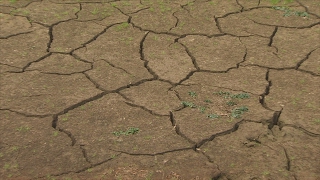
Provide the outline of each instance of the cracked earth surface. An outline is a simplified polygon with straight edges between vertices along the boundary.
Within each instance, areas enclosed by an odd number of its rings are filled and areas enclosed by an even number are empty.
[[[85,0],[0,0],[0,89],[0,175],[2,179],[186,179],[246,180],[255,179],[320,180],[320,7],[319,0],[300,0],[287,4],[280,2],[276,7],[287,7],[293,12],[307,12],[307,17],[295,15],[285,16],[283,10],[277,10],[269,0],[170,0],[121,0],[117,1]]]

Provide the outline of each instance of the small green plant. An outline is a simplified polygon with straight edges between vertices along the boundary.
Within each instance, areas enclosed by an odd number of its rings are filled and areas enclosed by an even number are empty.
[[[216,114],[209,114],[207,117],[211,119],[219,118],[220,116]]]
[[[124,23],[117,25],[117,30],[121,30],[126,28],[129,27],[129,23],[128,22],[124,22]]]
[[[126,37],[124,38],[120,38],[122,39],[120,40],[125,42],[125,44],[130,44],[133,40],[133,38],[131,37]]]
[[[139,145],[135,145],[133,148],[134,151],[137,151],[139,149],[138,146]]]
[[[241,94],[232,95],[231,98],[243,99],[247,99],[250,98],[250,95],[246,93],[239,93]]]
[[[10,164],[8,164],[6,163],[3,168],[5,169],[9,169],[10,168]]]
[[[48,175],[45,177],[49,180],[54,180],[56,179],[50,176],[52,175]]]
[[[228,106],[232,106],[236,105],[236,102],[232,101],[228,101],[227,104]]]
[[[99,13],[99,12],[98,8],[94,8],[91,12],[94,16],[95,15]]]
[[[163,13],[167,11],[170,11],[172,9],[170,7],[166,7],[164,4],[160,4],[160,11]]]
[[[132,135],[138,133],[139,132],[139,128],[129,127],[131,128],[129,128],[125,131],[117,131],[113,132],[114,135],[118,137],[121,135],[127,135],[125,136],[132,134]]]
[[[154,37],[154,41],[155,39],[156,41],[160,38],[159,37],[155,35]]]
[[[230,92],[221,91],[213,93],[215,94],[225,98],[226,99],[230,99],[230,98],[234,100],[230,100],[226,103],[228,106],[232,106],[237,105],[237,102],[235,102],[235,99],[249,99],[250,97],[251,96],[247,93],[231,94]]]
[[[220,96],[224,96],[224,98],[228,98],[229,97],[231,93],[223,91],[218,91],[220,92],[216,92],[212,94],[216,94]]]
[[[15,151],[19,150],[19,147],[18,146],[14,146],[10,149],[13,151]]]
[[[20,11],[18,10],[11,10],[10,13],[10,15],[14,15]]]
[[[192,97],[196,97],[197,96],[196,92],[194,92],[191,91],[187,93]]]
[[[215,6],[216,4],[217,3],[213,2],[213,0],[209,2],[211,5]]]
[[[212,103],[212,101],[208,99],[207,99],[203,101],[207,103]]]
[[[273,5],[277,4],[282,0],[270,0],[270,1]],[[292,0],[284,0],[283,3],[286,4],[291,3],[294,1]]]
[[[238,101],[244,99],[249,99],[250,97],[251,96],[247,93],[232,94],[232,93],[224,91],[219,91],[213,93],[227,100],[226,104],[229,106],[233,106],[237,105]],[[235,118],[241,118],[241,116],[243,113],[248,111],[248,108],[245,106],[241,106],[243,107],[233,108],[235,109],[231,110],[231,114],[230,116],[226,114],[222,115],[214,114],[216,113],[208,114],[207,113],[207,118],[214,119],[221,118],[219,117],[227,115],[226,116],[230,117],[230,120],[227,120],[227,122],[231,122],[234,121]],[[185,107],[198,108],[201,113],[205,113],[205,112],[210,105],[209,104],[203,105],[197,105],[192,102],[184,101],[181,104]],[[192,97],[196,97],[198,95],[194,92],[189,90],[188,94]],[[202,102],[208,103],[212,103],[212,101],[208,99],[206,99]]]
[[[231,115],[232,117],[237,118],[241,118],[241,116],[243,113],[248,111],[248,108],[245,106],[241,106],[243,107],[236,108],[232,110]]]
[[[124,1],[122,4],[125,6],[129,6],[132,5],[128,2]]]
[[[81,10],[75,7],[71,10],[74,12],[79,12],[77,11]]]
[[[149,136],[144,137],[144,139],[148,140],[152,139],[152,136],[148,135]]]
[[[59,132],[60,131],[54,131],[53,134],[53,136],[56,136],[54,137],[58,136]]]
[[[194,3],[192,2],[188,2],[186,5],[191,9],[189,10],[193,10],[195,8],[193,7]]]
[[[152,180],[153,172],[151,170],[151,173],[150,171],[145,179],[146,180]]]
[[[68,121],[68,114],[66,114],[66,116],[62,118],[62,121],[65,121],[63,122]]]
[[[180,104],[184,105],[184,107],[189,107],[194,108],[198,107],[194,104],[195,103],[184,101]]]
[[[22,132],[26,132],[30,130],[30,127],[26,126],[21,126],[15,130],[18,130],[16,131]]]
[[[204,113],[206,109],[206,107],[199,106],[199,109],[201,113]]]
[[[178,28],[181,29],[182,29],[182,28],[185,24],[185,22],[179,22]]]
[[[246,99],[250,98],[250,95],[246,93],[242,93],[233,95],[229,92],[221,91],[213,93],[216,94],[220,96],[222,96],[226,99],[228,98],[239,99]]]
[[[265,175],[265,176],[270,174],[270,172],[269,171],[265,171],[264,170],[263,175]]]
[[[272,8],[276,10],[284,11],[284,12],[283,16],[287,17],[293,15],[299,16],[302,17],[307,17],[310,15],[306,12],[303,12],[291,10],[290,8],[281,6],[273,6]]]

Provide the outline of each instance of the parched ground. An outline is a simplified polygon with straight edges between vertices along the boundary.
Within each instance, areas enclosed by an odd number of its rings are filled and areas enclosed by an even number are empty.
[[[116,1],[102,0],[0,0],[0,175],[0,179],[19,180],[37,179],[41,180],[132,179],[196,179],[235,180],[320,180],[320,2],[316,0],[285,0],[221,0],[120,0]]]

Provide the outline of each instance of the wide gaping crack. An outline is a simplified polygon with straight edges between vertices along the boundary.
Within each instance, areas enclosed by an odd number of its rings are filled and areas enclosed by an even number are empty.
[[[270,35],[270,40],[268,44],[269,47],[271,47],[273,42],[273,38],[274,38],[278,30],[278,26],[275,26],[275,28],[271,36]],[[276,47],[276,49],[277,49],[277,48]],[[278,51],[277,50],[277,52],[278,52]]]
[[[109,147],[109,150],[120,153],[123,154],[121,153],[133,156],[151,156],[164,155],[170,153],[177,152],[181,152],[191,150],[193,149],[191,147],[187,147],[185,148],[175,149],[161,152],[153,153],[154,154],[142,153],[132,153],[124,151],[111,149]]]
[[[214,16],[214,19],[216,26],[218,29],[220,33],[224,33],[222,30],[221,26],[219,22],[219,17]]]
[[[168,30],[170,31],[178,26],[179,22],[179,18],[174,14],[178,12],[178,11],[174,12],[172,15],[174,18],[175,16],[176,21],[175,25]]]
[[[84,159],[85,157],[86,162],[91,163],[90,159],[88,157],[87,152],[85,148],[85,145],[80,145],[80,148],[82,152]]]
[[[53,29],[54,25],[53,25],[49,27],[48,36],[49,34],[49,42],[47,44],[47,50],[45,51],[50,52],[51,47],[53,40]]]
[[[44,115],[30,114],[26,113],[17,111],[16,110],[12,110],[7,108],[0,108],[0,111],[8,111],[21,115],[25,117],[33,117],[40,118],[44,118],[52,116],[52,114],[42,114]]]
[[[281,131],[283,127],[289,127],[294,128],[300,130],[307,135],[314,137],[320,137],[320,134],[318,133],[316,133],[309,131],[302,127],[298,125],[290,124],[284,124],[283,122],[279,122],[279,128]]]
[[[44,59],[49,57],[49,55],[50,57],[52,53],[49,52],[49,53],[45,55],[34,61],[29,62],[23,67],[21,72],[25,72],[28,67],[32,64],[38,62],[39,62]]]
[[[182,138],[186,140],[190,143],[195,145],[197,143],[193,141],[180,131],[180,128],[178,124],[177,124],[173,114],[171,110],[169,113],[170,113],[170,121],[177,135],[181,136]],[[192,148],[194,149],[197,147],[195,146]]]
[[[302,63],[306,62],[305,61],[309,59],[310,55],[315,51],[319,49],[319,46],[318,48],[311,50],[303,59],[298,62],[295,68],[297,70],[298,70]]]
[[[148,65],[149,61],[145,59],[145,56],[143,51],[144,47],[144,43],[146,39],[147,35],[148,37],[149,32],[145,33],[145,34],[140,42],[140,46],[139,50],[140,58],[143,62],[144,60],[144,66],[147,70],[154,78],[154,79],[158,79],[159,77]]]
[[[291,170],[291,161],[287,151],[283,146],[284,153],[287,161],[286,166],[286,170],[289,171]]]
[[[29,34],[35,31],[27,31],[25,32],[24,32],[13,34],[6,36],[0,36],[0,39],[9,39],[9,38],[21,35]]]
[[[243,12],[244,6],[238,1],[240,0],[236,0],[237,5],[241,7],[240,13],[241,12]]]
[[[92,97],[81,101],[70,106],[66,108],[60,112],[54,115],[53,114],[52,127],[55,129],[57,129],[58,119],[59,116],[67,113],[72,110],[81,106],[92,101],[94,101],[101,98],[105,95],[109,93],[107,92],[102,92]]]
[[[272,85],[271,79],[270,81],[269,79],[269,75],[270,71],[268,68],[266,74],[265,79],[268,83],[268,84],[265,89],[264,93],[259,96],[259,100],[260,104],[266,109],[271,110],[273,110],[268,107],[267,106],[265,101],[265,97],[269,94],[270,90],[270,88]]]
[[[272,118],[269,120],[271,121],[269,125],[268,124],[268,129],[272,130],[271,129],[276,125],[278,126],[279,124],[279,120],[282,110],[282,109],[279,111],[275,111]]]
[[[234,132],[238,130],[240,124],[246,121],[244,120],[242,120],[234,124],[232,128],[228,130],[222,132],[216,133],[212,135],[208,138],[206,138],[202,140],[197,143],[196,143],[195,147],[196,149],[199,148],[206,143],[210,141],[212,141],[217,137],[222,136],[233,133]]]
[[[239,41],[245,48],[245,52],[243,56],[242,61],[237,63],[236,66],[238,68],[241,66],[239,65],[243,63],[247,60],[246,59],[248,53],[248,49],[244,43],[242,42],[240,37],[238,37]]]
[[[191,59],[193,64],[197,71],[200,71],[200,69],[197,62],[195,57],[194,57],[190,51],[187,46],[180,42],[177,42],[185,48],[185,51]]]
[[[62,132],[68,136],[71,140],[71,146],[74,146],[76,142],[76,138],[72,135],[72,133],[66,130],[61,128],[57,128],[58,131]]]

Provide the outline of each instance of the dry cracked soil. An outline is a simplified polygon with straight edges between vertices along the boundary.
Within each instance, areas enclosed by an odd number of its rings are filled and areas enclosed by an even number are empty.
[[[24,180],[35,179],[42,180],[123,179],[204,179],[227,180],[320,180],[320,1],[313,0],[141,0],[0,0],[0,179]]]

